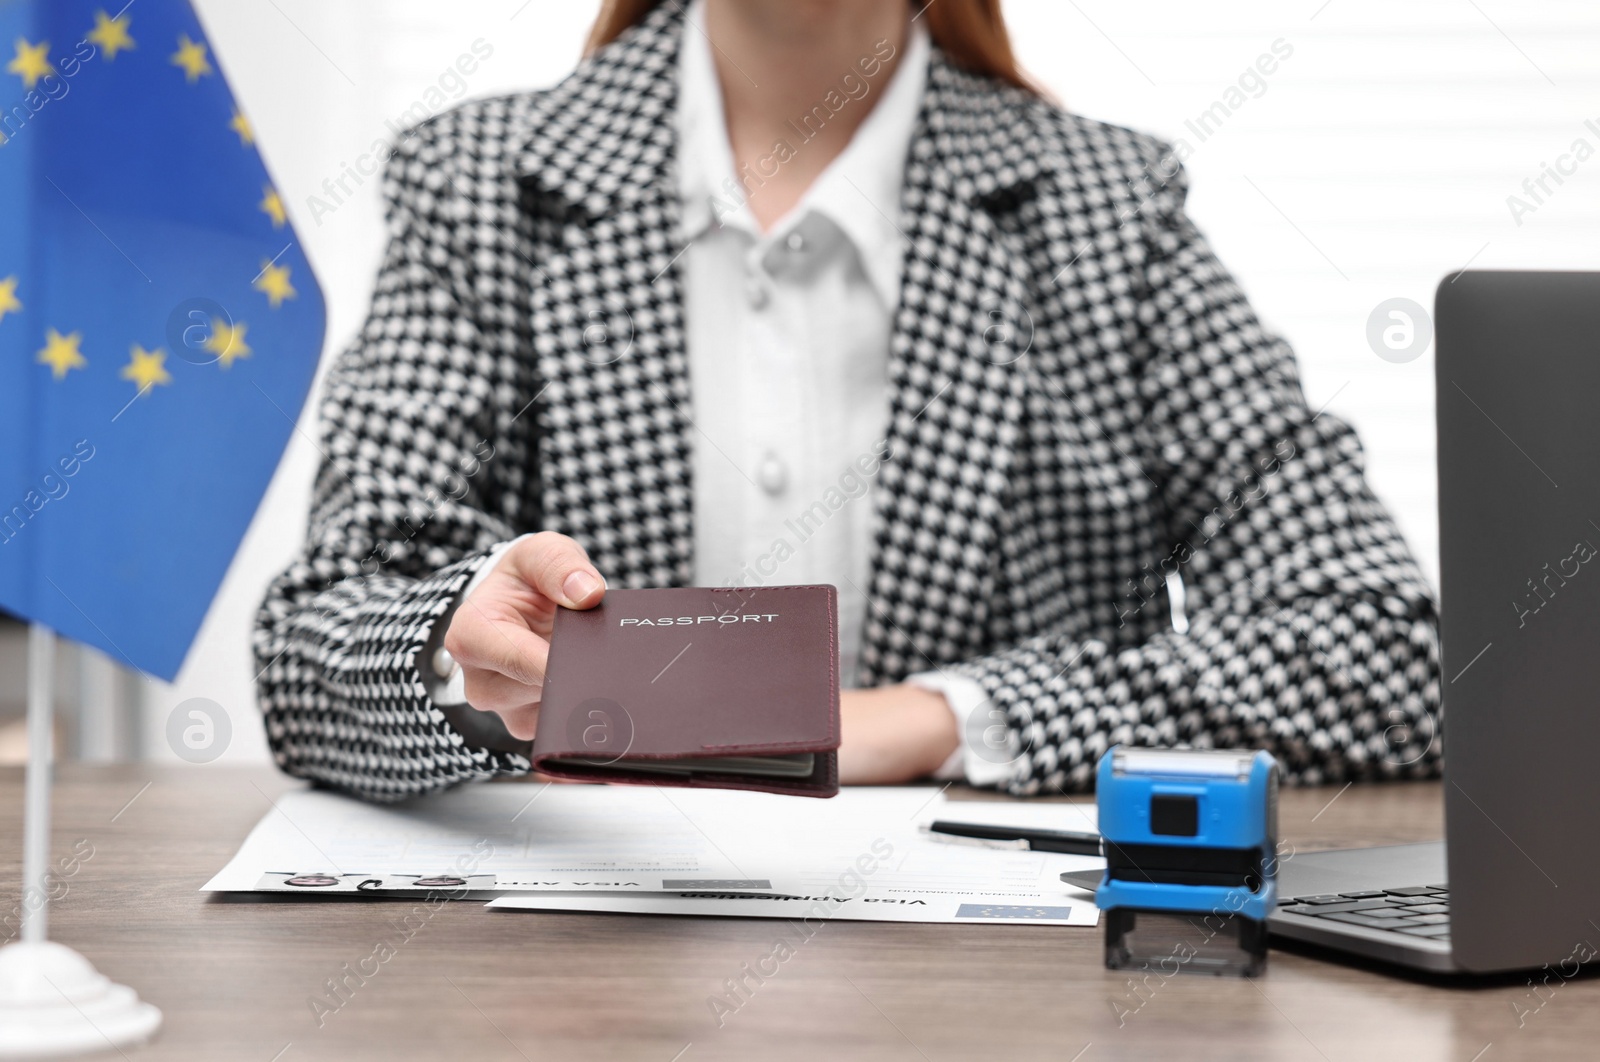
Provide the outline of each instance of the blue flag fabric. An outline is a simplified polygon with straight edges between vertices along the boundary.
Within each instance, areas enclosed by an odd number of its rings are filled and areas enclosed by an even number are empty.
[[[114,0],[110,6],[73,0],[0,0],[0,606],[161,678],[174,678],[281,457],[314,375],[325,326],[322,296],[259,155],[250,123],[237,108],[201,25],[187,0]]]

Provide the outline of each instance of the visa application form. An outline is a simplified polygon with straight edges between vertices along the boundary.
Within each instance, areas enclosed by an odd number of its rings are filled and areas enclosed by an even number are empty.
[[[495,898],[497,907],[760,916],[798,907],[781,897],[835,897],[832,917],[880,920],[1006,922],[1095,925],[1098,915],[1087,895],[1059,882],[1059,873],[1101,865],[1091,857],[978,847],[937,841],[918,828],[937,818],[1006,822],[1004,808],[1026,817],[1022,825],[1053,823],[1064,830],[1085,828],[1082,806],[956,802],[928,787],[848,788],[829,800],[725,790],[667,789],[645,786],[489,784],[390,806],[372,806],[326,791],[300,790],[279,797],[225,868],[203,887],[206,891],[339,892],[461,888],[463,897]]]

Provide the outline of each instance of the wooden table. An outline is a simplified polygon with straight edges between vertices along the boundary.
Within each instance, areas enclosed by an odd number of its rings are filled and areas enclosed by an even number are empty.
[[[622,1060],[697,1062],[708,1059],[1049,1059],[1053,1062],[1154,1059],[1500,1062],[1508,1058],[1600,1057],[1600,981],[1584,977],[1532,991],[1524,977],[1470,987],[1434,985],[1279,950],[1260,982],[1182,976],[1141,986],[1102,967],[1100,929],[836,922],[827,924],[719,1027],[707,1002],[725,980],[770,952],[778,923],[762,920],[577,914],[497,915],[470,901],[443,905],[336,1011],[317,1017],[312,1004],[326,982],[393,940],[407,902],[217,902],[195,891],[227,859],[273,797],[297,784],[269,771],[132,767],[66,767],[56,785],[55,856],[84,840],[94,849],[51,910],[52,934],[165,1010],[165,1025],[155,1043],[130,1058],[295,1062],[302,1059]],[[1437,784],[1287,790],[1281,805],[1283,835],[1299,849],[1436,838],[1441,832],[1441,795]],[[17,891],[22,775],[0,770],[5,838],[0,867],[12,895]]]

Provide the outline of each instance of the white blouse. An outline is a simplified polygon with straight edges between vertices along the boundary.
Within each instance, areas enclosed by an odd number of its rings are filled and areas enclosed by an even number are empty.
[[[851,109],[871,111],[843,152],[830,163],[793,208],[764,233],[746,204],[746,192],[782,166],[779,152],[736,175],[710,41],[692,28],[683,34],[679,68],[678,167],[686,249],[681,260],[693,408],[694,582],[706,586],[830,583],[838,588],[841,678],[853,686],[865,612],[876,483],[888,414],[887,367],[892,317],[899,298],[902,241],[896,226],[905,160],[923,92],[929,49],[927,34],[918,23],[891,79],[877,56],[892,55],[894,44],[863,48],[863,61],[878,77],[851,72],[855,99],[841,91],[810,114],[808,127],[795,115],[785,143],[798,156],[823,116],[843,122]],[[698,27],[703,4],[689,6],[688,19]]]

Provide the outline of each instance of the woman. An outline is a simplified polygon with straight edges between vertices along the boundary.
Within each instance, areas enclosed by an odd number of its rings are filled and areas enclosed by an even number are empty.
[[[1361,448],[1346,425],[1305,405],[1291,351],[1263,328],[1183,211],[1184,177],[1160,141],[1068,114],[1035,93],[1014,65],[996,0],[813,0],[611,0],[579,69],[554,89],[465,104],[414,129],[397,145],[385,180],[392,235],[366,328],[328,377],[325,444],[306,554],[270,588],[256,635],[261,697],[273,752],[283,769],[378,801],[527,769],[553,608],[594,606],[609,586],[827,581],[841,587],[841,655],[859,687],[842,692],[842,781],[893,782],[934,774],[1025,793],[1088,788],[1097,756],[1113,743],[1268,747],[1304,782],[1435,773],[1439,693],[1434,604],[1394,525],[1363,482]]]

